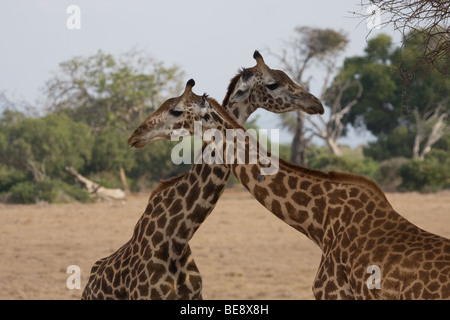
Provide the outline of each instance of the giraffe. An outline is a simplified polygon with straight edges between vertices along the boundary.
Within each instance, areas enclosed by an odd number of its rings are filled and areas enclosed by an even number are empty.
[[[321,249],[322,256],[312,288],[315,299],[450,299],[450,240],[424,230],[415,225],[396,212],[376,183],[362,176],[337,172],[323,172],[295,165],[281,159],[272,174],[262,174],[262,170],[268,166],[268,160],[264,153],[259,153],[260,161],[254,164],[237,162],[237,151],[232,158],[223,164],[231,170],[241,183],[260,203],[277,217],[309,238]],[[208,119],[204,123],[203,131],[214,128],[220,131],[225,138],[227,130],[243,130],[214,99],[206,99],[201,117],[197,109],[185,104],[179,110],[178,122],[161,130],[161,124],[168,122],[165,111],[159,110],[144,121],[129,140],[130,144],[141,147],[161,138],[179,124],[191,134],[196,134],[192,120]],[[234,139],[235,150],[243,150],[249,155],[258,151],[250,139]],[[223,138],[223,151],[228,142]]]
[[[194,260],[188,243],[198,228],[213,209],[225,187],[230,173],[229,169],[222,165],[193,164],[188,172],[161,182],[151,193],[146,209],[134,228],[132,238],[114,253],[96,262],[92,268],[89,280],[83,292],[82,299],[202,299],[202,287],[201,276]],[[265,63],[260,53],[255,50],[254,57],[257,63],[255,67],[241,70],[230,82],[226,97],[231,103],[226,104],[229,108],[230,116],[235,118],[239,123],[244,124],[248,117],[259,107],[278,113],[302,109],[309,113],[323,113],[323,106],[319,100],[294,83],[280,71],[270,69]],[[195,97],[190,94],[195,81],[191,80],[186,84],[185,92],[179,97],[170,99],[163,104],[160,109],[170,108],[170,106],[185,103],[203,107],[207,97]],[[237,83],[245,79],[247,94],[255,96],[252,103],[229,100],[238,89]],[[176,120],[181,111],[177,109],[170,109],[168,116]],[[273,82],[282,87],[274,92]]]

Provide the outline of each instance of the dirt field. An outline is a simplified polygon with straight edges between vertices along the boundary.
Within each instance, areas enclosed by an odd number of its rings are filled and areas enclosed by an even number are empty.
[[[130,238],[135,224],[145,208],[148,194],[133,195],[124,203],[69,204],[39,205],[0,205],[0,299],[79,299],[88,278],[91,267],[96,260],[112,253]],[[204,299],[313,299],[311,288],[320,257],[320,250],[304,236],[279,220],[264,208],[243,189],[227,189],[213,212],[192,239],[191,245],[196,262],[203,276]],[[388,199],[396,210],[412,222],[426,230],[450,238],[450,191],[436,194],[387,194]],[[69,290],[65,283],[69,276],[66,272],[68,265],[78,265],[81,270],[81,289]]]

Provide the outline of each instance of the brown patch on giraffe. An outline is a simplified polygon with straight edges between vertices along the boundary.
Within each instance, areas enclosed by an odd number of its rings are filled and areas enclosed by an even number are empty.
[[[189,185],[186,183],[181,183],[175,188],[177,189],[177,193],[182,196],[184,196],[187,192],[189,189]]]
[[[265,200],[265,199],[269,194],[266,188],[256,185],[254,188],[254,190],[255,198],[259,200],[257,201],[261,201],[260,202]]]
[[[384,218],[386,216],[386,212],[382,210],[376,209],[374,213],[374,216],[378,218]]]
[[[154,285],[158,282],[160,278],[159,276],[160,274],[164,274],[166,271],[166,269],[164,265],[160,263],[155,263],[154,261],[150,261],[148,264],[148,269],[153,271],[150,277],[150,282],[153,286]]]
[[[288,179],[288,185],[290,189],[295,189],[297,188],[298,178],[294,176],[289,176]]]
[[[208,180],[210,181],[202,188],[204,189],[203,194],[203,199],[207,199],[212,195],[215,193],[215,189],[216,185],[212,180]]]
[[[154,299],[162,300],[161,299],[163,298],[158,291],[159,290],[157,290],[154,288],[152,288],[151,291],[151,296],[155,298]]]
[[[209,208],[206,208],[198,204],[197,203],[194,209],[191,214],[190,214],[186,217],[192,221],[199,222],[203,221],[203,219],[205,219],[210,210]]]
[[[350,188],[349,195],[352,198],[356,198],[358,195],[360,191],[358,188],[354,187],[352,188]]]
[[[176,236],[182,239],[187,239],[189,234],[190,234],[190,227],[189,229],[184,221],[183,221],[178,229]]]
[[[347,190],[341,189],[336,189],[332,192],[328,193],[329,204],[340,204],[345,200],[348,198],[346,191]]]
[[[351,243],[350,239],[347,233],[348,232],[344,232],[341,239],[340,243],[344,249],[349,247]]]
[[[167,237],[171,237],[172,234],[174,234],[176,228],[179,224],[180,221],[184,218],[184,214],[182,213],[178,213],[180,214],[177,214],[171,218],[169,223],[167,226],[166,231],[166,235]],[[180,212],[182,208],[176,208],[179,210],[176,212]],[[181,200],[180,201],[181,203]]]
[[[314,203],[315,205],[312,209],[313,215],[313,219],[314,219],[320,224],[324,223],[323,222],[326,204],[325,199],[322,197],[323,198],[315,199]]]
[[[313,183],[311,182],[306,180],[302,180],[304,181],[301,181],[300,185],[300,189],[304,190],[308,190],[309,186]]]
[[[284,185],[283,180],[283,179],[285,175],[282,173],[278,173],[272,180],[270,184],[268,184],[268,186],[276,196],[282,197],[286,195],[288,192],[288,191]]]
[[[143,297],[148,296],[149,291],[149,287],[148,283],[145,283],[141,285],[138,285],[138,289],[141,297],[142,296]]]
[[[216,166],[213,169],[213,174],[218,177],[216,178],[223,179],[225,175],[225,171],[223,169]]]
[[[152,252],[149,246],[146,246],[142,255],[142,258],[145,260],[149,260],[152,256]]]
[[[289,217],[294,221],[296,221],[297,209],[293,206],[289,203],[291,202],[285,202],[284,204]]]
[[[362,208],[365,205],[362,202],[357,199],[350,199],[347,203],[352,206],[355,211]]]
[[[251,173],[253,180],[258,180],[258,178],[260,174],[260,168],[259,170],[258,166],[251,166]]]
[[[348,205],[345,205],[343,209],[343,211],[340,216],[340,220],[346,225],[348,225],[350,220],[351,220],[353,211],[351,209]]]
[[[353,222],[357,224],[359,224],[366,215],[366,213],[362,210],[360,210],[356,212],[353,216]]]
[[[324,194],[324,192],[320,185],[319,184],[315,184],[311,189],[311,193],[315,196],[318,196]]]
[[[155,222],[153,221],[151,221],[148,226],[145,230],[147,236],[151,236],[154,232],[155,228]]]
[[[201,177],[203,181],[204,182],[208,180],[210,175],[212,171],[211,167],[209,166],[204,166],[201,174]]]
[[[302,210],[298,210],[297,216],[296,217],[296,221],[301,224],[303,224],[309,217],[309,215],[308,211]]]
[[[248,186],[250,179],[247,173],[246,174],[246,169],[243,165],[240,169],[239,175],[239,179],[241,183],[245,186]]]
[[[164,228],[167,222],[167,217],[164,215],[162,215],[158,218],[157,223],[157,227],[161,229]]]
[[[378,263],[380,263],[384,260],[388,253],[388,247],[383,245],[381,246],[377,246],[375,250],[372,250],[372,258],[373,262]]]
[[[329,220],[333,220],[339,217],[340,211],[341,213],[341,208],[339,207],[328,207],[327,212],[327,216]],[[315,200],[318,201],[320,201],[320,199]],[[323,201],[325,201],[324,199]]]
[[[186,246],[186,243],[182,242],[180,242],[176,239],[171,239],[171,250],[174,254],[178,255],[178,256],[182,254]]]
[[[200,192],[200,188],[198,187],[198,183],[193,183],[195,184],[192,184],[188,194],[187,195],[185,199],[186,199],[186,209],[189,211],[196,202],[197,199]]]
[[[330,191],[333,187],[334,186],[330,183],[332,182],[326,181],[323,183],[323,185],[325,188],[326,192]]]
[[[164,237],[162,233],[160,231],[156,231],[151,238],[152,243],[155,248],[159,243],[161,243]]]
[[[370,201],[366,206],[366,211],[369,215],[370,214],[374,211],[375,207],[375,203],[372,201]]]
[[[171,204],[169,208],[168,207],[169,216],[176,215],[178,215],[179,212],[182,212],[183,206],[183,200],[181,199],[170,199]]]
[[[156,219],[160,216],[165,213],[165,207],[164,209],[163,204],[160,204],[154,208],[151,213],[151,217],[155,219]]]
[[[308,205],[312,198],[307,194],[303,192],[299,191],[297,191],[292,195],[292,199],[298,204],[305,207]]]
[[[280,202],[274,199],[272,201],[271,208],[272,206],[271,212],[281,219],[282,219],[283,215]]]

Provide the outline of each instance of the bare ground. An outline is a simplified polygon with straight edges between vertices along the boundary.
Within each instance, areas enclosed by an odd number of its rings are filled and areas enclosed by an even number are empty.
[[[130,196],[126,202],[108,202],[89,204],[0,205],[0,299],[79,299],[89,276],[90,270],[95,261],[114,252],[130,238],[135,224],[145,209],[148,193]],[[203,276],[203,294],[205,299],[222,299],[226,300],[249,299],[313,299],[311,288],[320,258],[320,251],[310,240],[275,217],[263,207],[244,189],[226,189],[211,215],[199,229],[192,240],[191,245],[196,262]],[[450,239],[450,191],[435,194],[401,193],[390,193],[386,196],[397,211],[419,227]],[[81,289],[69,290],[65,284],[69,276],[66,272],[68,265],[78,265],[81,270]]]

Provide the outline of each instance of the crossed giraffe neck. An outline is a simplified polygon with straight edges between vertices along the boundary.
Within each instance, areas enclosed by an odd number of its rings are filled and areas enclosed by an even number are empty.
[[[136,225],[131,239],[113,254],[96,262],[91,271],[91,275],[83,294],[83,299],[202,299],[202,283],[200,273],[195,263],[188,243],[198,228],[214,208],[226,185],[230,172],[228,168],[222,165],[194,164],[187,173],[160,183],[150,196],[146,210]],[[321,102],[285,77],[276,70],[272,70],[266,66],[260,54],[255,52],[257,64],[254,68],[242,70],[231,80],[226,97],[226,106],[230,106],[230,115],[243,125],[250,114],[260,106],[274,112],[285,112],[294,110],[303,106],[308,113],[323,112]],[[271,89],[264,86],[266,81],[285,87],[276,93],[266,93]],[[185,94],[175,99],[169,99],[167,106],[179,101],[188,100],[185,96],[189,90],[185,90]],[[170,115],[174,117],[181,111],[171,109]],[[191,81],[187,84],[187,89],[191,88],[195,83]],[[282,99],[275,103],[268,105],[273,99]],[[203,97],[194,101],[202,102]],[[239,98],[235,102],[235,92]],[[290,97],[284,99],[285,94]]]
[[[240,164],[237,160],[224,163],[258,201],[280,219],[304,234],[322,249],[322,257],[313,286],[313,293],[317,299],[450,299],[450,240],[444,238],[421,229],[404,218],[394,210],[379,187],[373,182],[361,176],[335,172],[325,173],[293,165],[280,159],[277,172],[271,175],[262,176],[261,171],[267,165],[255,164]],[[186,116],[197,120],[212,120],[205,122],[205,129],[214,127],[222,132],[224,137],[227,129],[243,129],[216,102],[208,100],[211,110],[206,118],[204,110],[201,115],[195,114],[196,108],[185,108]],[[241,146],[247,153],[252,152],[249,140],[240,140]],[[192,121],[185,121],[183,128],[188,129],[193,135]],[[148,118],[152,122],[163,121],[157,114]],[[156,133],[150,141],[161,135]]]

